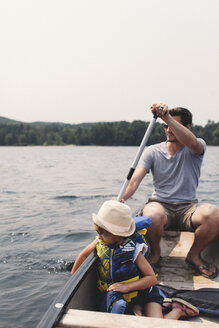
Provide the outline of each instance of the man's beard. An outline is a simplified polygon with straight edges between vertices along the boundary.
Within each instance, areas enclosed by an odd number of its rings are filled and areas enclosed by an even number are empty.
[[[166,142],[168,142],[173,143],[178,141],[176,139],[170,140],[167,139]]]

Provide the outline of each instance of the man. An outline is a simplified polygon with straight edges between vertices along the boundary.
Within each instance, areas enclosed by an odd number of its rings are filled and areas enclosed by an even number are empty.
[[[197,189],[201,166],[206,147],[205,141],[197,137],[191,132],[192,114],[186,108],[177,108],[169,110],[165,104],[154,104],[151,108],[153,113],[163,120],[167,140],[165,142],[151,146],[146,148],[140,160],[139,165],[131,179],[122,199],[126,200],[134,194],[145,175],[151,170],[153,177],[154,190],[152,196],[143,209],[143,215],[149,215],[152,219],[152,224],[147,234],[149,242],[151,246],[151,253],[149,256],[149,262],[153,265],[159,262],[160,256],[160,240],[165,229],[170,230],[190,231],[194,232],[194,241],[187,255],[186,262],[204,276],[211,279],[217,277],[218,271],[214,264],[207,264],[201,257],[201,252],[219,233],[219,207],[207,203],[203,204],[198,204],[196,197],[196,189]]]

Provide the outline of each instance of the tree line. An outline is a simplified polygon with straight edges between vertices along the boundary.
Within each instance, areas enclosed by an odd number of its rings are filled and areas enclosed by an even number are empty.
[[[49,123],[20,123],[12,124],[0,123],[0,146],[15,146],[38,145],[67,145],[71,144],[78,145],[90,145],[113,146],[138,146],[142,139],[149,124],[149,122],[137,120],[130,123],[126,121],[79,124]],[[219,146],[219,123],[214,123],[213,121],[209,121],[204,127],[195,124],[192,129],[196,136],[204,139],[208,145]],[[165,140],[165,135],[163,126],[161,123],[157,122],[150,137],[148,144],[154,144]]]

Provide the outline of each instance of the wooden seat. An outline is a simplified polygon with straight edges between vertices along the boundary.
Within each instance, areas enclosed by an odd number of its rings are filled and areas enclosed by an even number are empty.
[[[153,318],[143,317],[139,317],[128,315],[115,314],[105,313],[90,311],[74,310],[70,309],[62,318],[59,324],[56,328],[80,327],[99,328],[124,328],[131,328],[135,327],[140,328],[152,328],[156,327],[163,328],[210,328],[217,327],[215,323],[198,318],[195,319],[199,320],[196,322],[192,321],[181,321]]]

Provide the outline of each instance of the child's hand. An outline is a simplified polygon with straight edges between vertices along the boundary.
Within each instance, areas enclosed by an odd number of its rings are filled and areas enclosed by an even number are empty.
[[[119,283],[115,283],[109,286],[110,287],[106,290],[109,291],[113,291],[117,292],[126,293],[130,291],[127,283],[121,283],[117,282]]]

